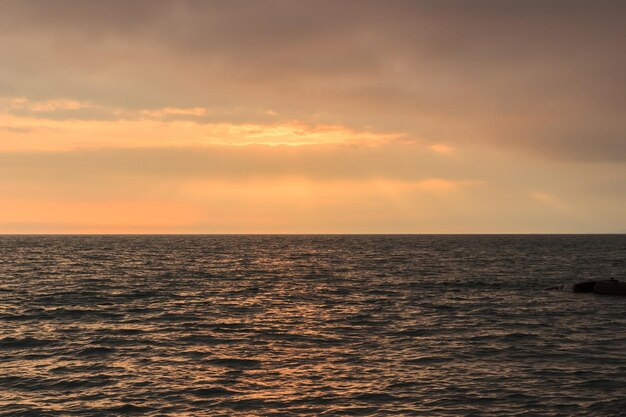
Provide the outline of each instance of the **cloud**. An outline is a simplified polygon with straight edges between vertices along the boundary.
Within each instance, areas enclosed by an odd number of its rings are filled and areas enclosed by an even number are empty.
[[[454,148],[448,145],[442,144],[433,144],[429,146],[429,150],[430,149],[434,152],[447,155],[451,154],[454,152]]]
[[[54,151],[24,151],[0,152],[0,175],[17,183],[22,178],[44,184],[49,180],[61,182],[75,178],[105,181],[111,181],[115,178],[147,177],[155,181],[201,178],[244,179],[286,177],[297,177],[315,180],[346,180],[383,179],[409,181],[418,181],[439,178],[453,181],[465,174],[464,169],[451,162],[445,163],[433,158],[426,148],[409,145],[389,143],[378,146],[357,146],[341,144],[327,144],[292,146],[278,145],[244,145],[240,146],[224,145],[133,148],[101,148]]]
[[[349,2],[269,0],[259,4],[246,1],[144,1],[124,2],[8,0],[0,3],[0,52],[4,58],[0,79],[0,95],[26,97],[30,100],[51,101],[59,97],[137,112],[146,109],[206,109],[205,117],[220,117],[237,124],[256,123],[252,118],[277,117],[283,122],[295,119],[309,124],[342,125],[358,131],[369,125],[381,131],[403,132],[431,143],[445,143],[454,146],[477,143],[559,159],[625,162],[626,92],[621,78],[626,69],[623,47],[623,22],[626,17],[626,5],[615,1],[554,1],[550,2],[481,0],[472,2],[358,1]],[[269,107],[276,115],[264,114]],[[231,111],[245,106],[245,111]]]
[[[538,202],[555,210],[562,212],[567,212],[573,209],[566,204],[559,198],[552,193],[548,193],[541,191],[535,191],[530,193],[530,197]]]
[[[172,115],[176,116],[180,115],[187,116],[203,116],[207,114],[207,109],[201,107],[187,108],[178,108],[166,107],[161,109],[151,110],[144,110],[140,111],[140,115],[152,118],[161,118]]]
[[[77,110],[91,107],[89,103],[76,101],[71,99],[58,99],[34,101],[24,97],[19,97],[5,98],[0,97],[0,109],[12,111],[13,110],[23,110],[36,113],[47,113],[59,110]]]
[[[373,146],[401,139],[404,135],[399,133],[379,132],[371,130],[356,130],[342,125],[310,124],[298,121],[290,121],[267,123],[248,123],[208,122],[198,118],[207,113],[204,108],[179,109],[174,107],[156,110],[143,110],[135,113],[110,110],[110,118],[96,119],[72,116],[60,117],[43,117],[37,109],[25,114],[0,111],[0,128],[10,133],[0,143],[0,151],[49,150],[67,150],[87,148],[128,148],[223,145],[239,146],[255,144],[276,146],[280,145],[297,146],[323,144],[337,144]]]
[[[320,0],[213,1],[183,0],[92,1],[88,0],[0,0],[0,196],[13,207],[1,230],[24,230],[52,225],[58,230],[86,230],[88,223],[109,230],[125,230],[135,220],[143,230],[205,231],[384,232],[603,231],[622,230],[626,205],[626,99],[624,37],[626,3],[607,0],[506,1]],[[153,208],[166,219],[160,226],[123,213],[135,204],[144,211]],[[105,215],[107,210],[116,215],[98,226],[95,217],[72,223],[72,213],[92,212]],[[55,216],[38,219],[31,207],[48,208]],[[188,224],[166,216],[168,208],[179,216],[192,219]]]
[[[458,149],[454,158],[434,153],[426,146],[394,142],[374,146],[324,145],[282,146],[259,145],[76,150],[49,152],[0,152],[0,191],[5,207],[0,222],[0,231],[95,232],[173,232],[232,233],[270,232],[361,233],[560,232],[608,232],[623,229],[626,195],[623,188],[626,173],[619,165],[544,161],[504,158],[502,154],[473,153],[471,149]],[[142,211],[157,213],[140,221],[136,220]]]

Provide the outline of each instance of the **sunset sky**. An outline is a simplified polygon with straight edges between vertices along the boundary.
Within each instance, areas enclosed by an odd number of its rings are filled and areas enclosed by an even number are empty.
[[[0,233],[565,233],[626,232],[626,1],[604,1],[231,0],[222,1],[144,0],[0,0]]]

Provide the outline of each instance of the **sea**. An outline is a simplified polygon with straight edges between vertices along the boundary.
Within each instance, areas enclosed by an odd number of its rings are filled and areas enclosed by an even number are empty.
[[[617,416],[626,416],[626,298],[545,290],[550,286],[610,278],[626,280],[626,235],[0,235],[0,416]]]

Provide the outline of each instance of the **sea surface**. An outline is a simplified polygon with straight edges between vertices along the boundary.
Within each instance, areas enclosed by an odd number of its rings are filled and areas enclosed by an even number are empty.
[[[328,416],[626,416],[626,298],[543,290],[548,286],[609,277],[626,280],[626,235],[502,236],[389,236],[379,235],[261,236],[0,236],[0,416]]]

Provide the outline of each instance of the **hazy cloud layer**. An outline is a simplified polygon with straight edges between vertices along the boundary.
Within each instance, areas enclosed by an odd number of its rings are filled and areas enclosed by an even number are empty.
[[[234,122],[285,120],[343,124],[358,130],[370,125],[382,130],[401,131],[427,142],[480,143],[512,148],[556,158],[625,161],[626,147],[625,35],[626,3],[618,1],[362,1],[340,2],[327,0],[205,1],[53,1],[6,0],[0,3],[0,54],[4,57],[0,75],[0,96],[47,100],[69,100],[138,111],[154,111],[165,108],[207,108],[211,114],[226,114]]]
[[[623,79],[626,72],[626,1],[462,0],[214,0],[1,0],[0,15],[0,232],[17,232],[613,232],[626,230],[626,84]]]
[[[384,232],[389,233],[470,232],[616,232],[624,229],[626,172],[617,165],[600,166],[589,164],[538,162],[516,157],[504,158],[502,154],[468,153],[443,154],[409,144],[388,144],[375,147],[358,147],[333,145],[283,146],[214,146],[198,148],[162,148],[0,153],[0,232],[264,232]]]

